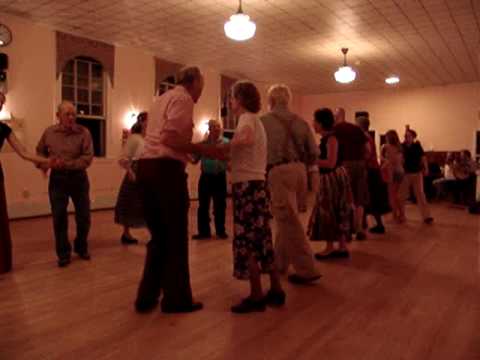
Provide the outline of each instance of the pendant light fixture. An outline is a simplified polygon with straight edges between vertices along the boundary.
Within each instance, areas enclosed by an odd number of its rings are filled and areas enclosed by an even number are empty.
[[[355,80],[356,76],[356,72],[349,66],[348,67],[346,57],[348,50],[348,48],[342,48],[341,50],[344,56],[344,64],[335,72],[334,76],[336,81],[340,83],[349,83]]]
[[[224,24],[224,30],[227,37],[233,40],[238,41],[244,41],[249,39],[253,37],[255,33],[256,29],[255,22],[251,21],[249,16],[243,13],[242,6],[242,0],[239,0],[239,7],[237,13],[231,16],[229,21]]]
[[[385,83],[389,84],[390,85],[394,85],[399,83],[400,82],[400,78],[398,76],[394,75],[391,76],[385,79]]]

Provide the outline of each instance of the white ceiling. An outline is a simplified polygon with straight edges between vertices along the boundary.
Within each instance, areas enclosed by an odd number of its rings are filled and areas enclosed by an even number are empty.
[[[238,2],[234,0],[0,0],[1,11],[29,18],[34,21],[48,24],[57,29],[112,43],[145,48],[170,61],[213,67],[227,74],[239,74],[261,82],[284,82],[305,93],[314,93],[385,88],[384,79],[391,74],[399,74],[402,88],[476,81],[480,81],[480,0],[243,0],[243,10],[258,24],[255,38],[244,43],[238,43],[225,38],[222,24],[237,10]],[[333,73],[343,61],[341,47],[349,47],[348,62],[357,72],[357,79],[353,84],[341,85],[334,82]]]

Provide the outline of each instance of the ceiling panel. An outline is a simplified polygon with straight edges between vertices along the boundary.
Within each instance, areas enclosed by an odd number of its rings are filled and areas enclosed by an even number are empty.
[[[257,24],[256,38],[244,43],[235,43],[223,35],[223,23],[237,10],[238,2],[231,0],[0,0],[2,11],[50,25],[56,29],[121,45],[143,47],[168,60],[183,63],[213,66],[226,74],[244,76],[267,83],[284,82],[305,93],[333,92],[385,88],[384,78],[392,74],[400,75],[402,87],[416,87],[463,82],[480,81],[480,0],[243,0],[243,9]],[[339,85],[333,79],[333,74],[343,61],[341,47],[349,47],[348,62],[358,73],[357,80],[351,85]]]

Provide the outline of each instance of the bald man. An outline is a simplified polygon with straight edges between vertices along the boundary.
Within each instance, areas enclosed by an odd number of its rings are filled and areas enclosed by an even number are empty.
[[[204,156],[198,156],[194,158],[194,162],[201,161],[201,174],[198,185],[198,192],[199,204],[197,212],[197,223],[198,233],[191,238],[198,240],[211,238],[210,223],[210,203],[213,199],[213,211],[216,234],[217,238],[224,239],[228,238],[225,228],[225,220],[227,189],[227,180],[226,175],[227,165],[226,161],[211,158]],[[212,119],[208,123],[208,138],[201,143],[208,144],[224,144],[230,141],[222,135],[222,125],[218,120]]]
[[[49,182],[49,196],[51,207],[59,267],[66,267],[71,262],[71,247],[68,237],[68,218],[67,207],[71,197],[75,210],[75,215],[77,234],[74,243],[74,250],[82,260],[90,260],[90,255],[88,251],[87,237],[90,229],[90,213],[89,182],[86,170],[92,163],[93,155],[93,147],[91,135],[88,129],[76,123],[76,112],[75,107],[71,102],[65,101],[58,106],[57,116],[58,124],[51,126],[45,130],[36,148],[37,154],[47,157],[57,159],[50,175]]]

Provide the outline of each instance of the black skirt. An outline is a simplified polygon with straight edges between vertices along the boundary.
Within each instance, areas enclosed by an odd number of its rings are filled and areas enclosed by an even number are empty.
[[[383,180],[379,168],[368,168],[368,185],[370,196],[370,200],[368,206],[366,206],[365,211],[367,214],[376,215],[383,215],[388,213],[392,210],[389,205],[388,193],[388,189],[387,185]]]
[[[125,174],[119,191],[115,208],[115,223],[125,226],[136,228],[144,227],[146,226],[144,218],[143,202],[142,201],[138,183],[130,180],[127,174]]]
[[[11,270],[12,266],[12,254],[11,241],[8,216],[4,183],[3,169],[0,164],[0,274],[5,273]]]

